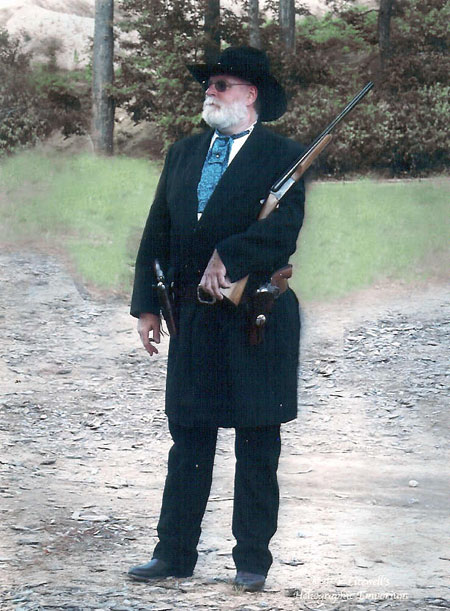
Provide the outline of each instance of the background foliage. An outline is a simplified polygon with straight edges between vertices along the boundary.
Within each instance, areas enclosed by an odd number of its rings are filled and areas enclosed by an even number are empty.
[[[49,48],[48,63],[32,68],[30,54],[22,52],[17,41],[11,39],[6,31],[0,31],[0,155],[14,151],[28,144],[32,144],[46,136],[55,129],[60,129],[65,136],[77,133],[84,133],[89,126],[90,90],[90,75],[84,71],[68,72],[58,71],[55,64],[53,47]]]
[[[377,35],[377,11],[359,8],[351,2],[334,3],[334,11],[320,18],[311,15],[298,20],[295,55],[287,55],[279,43],[280,33],[276,20],[269,20],[262,24],[263,47],[269,54],[274,72],[284,84],[290,97],[289,111],[273,126],[276,130],[306,143],[310,142],[370,78],[376,81],[376,88],[347,122],[323,159],[321,172],[339,175],[356,171],[380,170],[394,175],[411,174],[443,170],[449,162],[445,136],[449,113],[449,69],[447,27],[450,16],[450,5],[443,0],[398,0],[391,26],[392,52],[383,72],[380,68]],[[124,7],[126,18],[120,28],[137,31],[138,37],[127,44],[128,53],[121,57],[117,85],[119,104],[127,106],[136,121],[150,119],[157,122],[166,145],[199,127],[202,92],[189,76],[184,64],[203,60],[200,53],[203,43],[202,17],[205,2],[194,0],[125,0]],[[247,43],[248,30],[245,18],[239,20],[233,12],[222,10],[222,46]]]
[[[295,54],[287,54],[280,43],[276,0],[267,0],[261,8],[272,9],[261,25],[262,46],[269,54],[274,72],[285,86],[290,99],[289,110],[280,120],[272,125],[273,129],[308,144],[370,78],[377,86],[339,129],[335,140],[321,159],[320,173],[338,176],[373,171],[393,176],[418,175],[445,170],[448,166],[448,148],[446,139],[449,111],[449,65],[447,25],[450,19],[450,4],[442,0],[397,0],[391,24],[391,54],[382,71],[380,67],[377,31],[377,11],[359,7],[351,0],[328,1],[330,12],[322,17],[311,16],[299,2]],[[123,0],[120,5],[121,20],[115,25],[122,38],[116,65],[115,97],[117,106],[126,109],[135,122],[150,121],[157,126],[162,151],[172,142],[200,128],[203,93],[186,69],[186,63],[202,62],[205,37],[203,28],[206,0]],[[90,71],[64,72],[56,68],[53,48],[46,65],[32,68],[28,57],[4,32],[0,34],[0,153],[9,152],[44,137],[53,129],[61,129],[64,135],[88,131],[90,123]],[[221,47],[248,43],[248,29],[245,4],[236,2],[231,9],[221,9]]]

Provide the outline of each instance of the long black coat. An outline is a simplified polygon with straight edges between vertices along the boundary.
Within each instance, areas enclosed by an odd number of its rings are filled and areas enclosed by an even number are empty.
[[[217,247],[232,282],[250,274],[249,289],[268,279],[273,271],[285,265],[296,248],[296,240],[303,220],[304,188],[302,181],[295,185],[281,201],[278,209],[263,221],[257,221],[261,200],[266,197],[272,184],[302,152],[301,145],[276,135],[258,124],[222,176],[199,221],[197,217],[197,187],[212,135],[210,131],[184,139],[174,144],[169,151],[143,235],[137,259],[131,314],[136,317],[143,312],[160,313],[155,293],[152,262],[157,257],[166,272],[170,269],[177,286],[197,286],[213,251]],[[288,290],[276,302],[267,324],[264,343],[254,346],[249,345],[246,327],[246,305],[235,306],[223,303],[212,306],[183,301],[176,309],[178,335],[170,340],[166,392],[166,414],[176,423],[187,426],[206,425],[229,427],[261,426],[281,423],[295,418],[297,409],[297,377],[300,327],[298,301],[292,290]]]

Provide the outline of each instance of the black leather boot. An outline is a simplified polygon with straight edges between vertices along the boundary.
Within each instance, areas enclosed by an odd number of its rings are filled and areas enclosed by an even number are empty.
[[[129,569],[128,575],[135,580],[140,581],[145,581],[172,576],[177,577],[188,577],[192,575],[192,572],[188,573],[172,569],[168,563],[160,559],[154,558],[146,564],[136,566]]]
[[[244,590],[242,591],[254,592],[262,590],[264,586],[265,582],[265,575],[258,574],[242,571],[238,571],[235,579],[234,584],[237,588]]]

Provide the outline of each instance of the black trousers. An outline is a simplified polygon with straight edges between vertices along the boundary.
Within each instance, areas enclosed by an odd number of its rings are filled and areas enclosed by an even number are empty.
[[[193,428],[180,426],[169,421],[169,429],[174,443],[169,453],[168,466],[160,517],[157,529],[159,540],[152,557],[167,561],[174,570],[183,575],[190,575],[193,571],[198,557],[197,546],[201,531],[201,524],[210,492],[218,429],[206,427]],[[235,449],[236,461],[232,529],[236,542],[233,552],[233,557],[237,570],[266,575],[272,563],[272,556],[269,550],[269,542],[276,531],[279,502],[279,492],[277,480],[277,470],[281,447],[280,425],[264,427],[236,429]]]

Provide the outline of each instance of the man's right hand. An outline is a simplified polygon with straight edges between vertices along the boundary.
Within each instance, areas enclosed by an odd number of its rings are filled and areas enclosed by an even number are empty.
[[[146,350],[151,356],[154,354],[158,354],[158,350],[151,342],[159,344],[160,342],[160,316],[150,313],[142,313],[139,318],[137,328],[140,337],[143,345]],[[154,332],[151,338],[150,336],[150,332]]]

